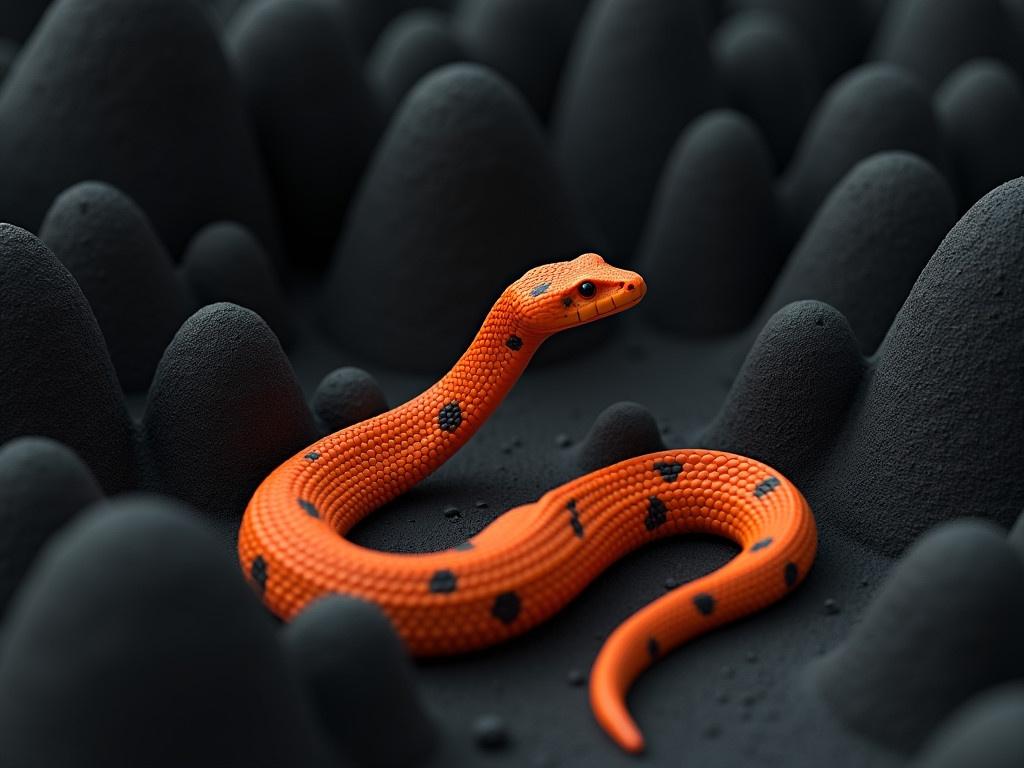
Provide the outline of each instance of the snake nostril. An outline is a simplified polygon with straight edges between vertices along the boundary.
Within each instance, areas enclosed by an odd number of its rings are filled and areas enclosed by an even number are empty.
[[[627,286],[627,290],[630,291],[634,290],[634,286],[632,283]]]

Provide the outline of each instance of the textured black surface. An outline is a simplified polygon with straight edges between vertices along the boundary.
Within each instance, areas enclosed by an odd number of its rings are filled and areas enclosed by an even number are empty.
[[[1021,0],[726,0],[458,0],[206,0],[58,0],[21,57],[12,59],[43,3],[0,3],[0,62],[15,61],[0,97],[0,217],[39,231],[60,258],[28,231],[0,224],[0,763],[6,766],[571,766],[1002,767],[1020,763],[1020,662],[1024,541],[1020,386],[1024,378],[1024,194],[1019,57],[1024,26]],[[725,564],[737,548],[712,537],[660,541],[616,563],[558,615],[515,641],[474,654],[411,665],[375,608],[336,597],[285,626],[268,619],[254,596],[272,577],[269,557],[238,565],[234,537],[247,498],[272,467],[322,434],[401,403],[431,384],[465,347],[497,293],[526,267],[592,249],[644,272],[650,293],[640,309],[554,340],[468,446],[420,486],[371,515],[350,533],[357,544],[404,553],[459,547],[496,517],[591,469],[668,445],[733,450],[763,459],[800,486],[819,522],[819,555],[805,582],[781,603],[659,657],[628,697],[649,744],[640,759],[620,753],[593,721],[584,684],[602,641],[621,621],[670,589]],[[367,83],[390,48],[411,91],[387,119],[371,105]],[[433,41],[458,46],[478,64],[438,67],[413,55]],[[95,505],[102,491],[155,490],[193,503],[132,496]],[[508,621],[522,609],[513,586],[489,610]],[[464,585],[441,567],[424,588],[456,592]],[[427,43],[398,34],[410,20],[426,19]],[[435,415],[457,431],[467,423],[450,405]],[[586,519],[568,508],[567,524],[586,538]],[[646,509],[652,529],[665,518],[655,496]],[[296,514],[327,514],[301,499]]]

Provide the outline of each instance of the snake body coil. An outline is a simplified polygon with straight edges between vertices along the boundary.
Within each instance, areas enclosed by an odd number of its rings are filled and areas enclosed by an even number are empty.
[[[771,604],[792,589],[808,572],[816,551],[816,530],[809,507],[797,489],[776,471],[754,460],[724,452],[678,449],[633,458],[594,472],[549,491],[537,501],[506,512],[476,536],[449,551],[423,554],[392,554],[362,548],[343,537],[363,517],[417,484],[454,454],[484,422],[514,384],[543,340],[557,331],[617,313],[638,303],[647,289],[639,275],[612,267],[593,253],[573,260],[536,267],[502,293],[468,350],[442,379],[413,400],[378,416],[323,438],[283,463],[255,490],[240,528],[238,550],[242,567],[274,614],[289,620],[320,595],[344,592],[376,603],[388,616],[414,656],[451,654],[487,646],[524,632],[558,611],[612,562],[653,539],[686,532],[714,533],[737,542],[743,551],[719,570],[675,589],[636,613],[611,634],[598,656],[590,677],[590,698],[597,721],[622,748],[635,752],[643,750],[643,737],[625,706],[625,696],[634,679],[660,656],[702,632]]]

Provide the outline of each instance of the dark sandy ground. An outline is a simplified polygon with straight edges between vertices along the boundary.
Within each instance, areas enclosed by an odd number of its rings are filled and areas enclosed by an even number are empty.
[[[865,766],[1004,768],[1024,764],[1024,473],[1024,345],[1024,5],[1016,0],[471,0],[423,4],[400,0],[61,0],[0,3],[0,260],[0,766]],[[723,565],[736,551],[730,542],[698,537],[658,542],[614,565],[551,621],[511,643],[463,657],[412,664],[376,609],[337,597],[283,627],[267,616],[238,567],[233,541],[247,498],[275,464],[320,435],[401,403],[436,380],[468,342],[498,291],[528,267],[593,249],[644,274],[650,295],[634,312],[551,340],[499,410],[459,455],[417,488],[360,523],[352,537],[363,545],[402,553],[449,548],[505,511],[593,468],[665,446],[699,446],[745,453],[777,467],[805,492],[820,528],[819,556],[805,583],[785,601],[678,649],[643,675],[628,700],[649,744],[640,758],[622,754],[594,723],[585,676],[607,633],[664,591]]]

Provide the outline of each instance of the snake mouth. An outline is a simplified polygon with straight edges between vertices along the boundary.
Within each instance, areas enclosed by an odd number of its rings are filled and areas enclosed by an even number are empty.
[[[642,279],[636,279],[631,281],[628,288],[621,289],[615,293],[592,302],[580,307],[575,307],[575,319],[571,313],[568,317],[569,325],[580,325],[627,310],[637,304],[646,294],[646,285]]]

